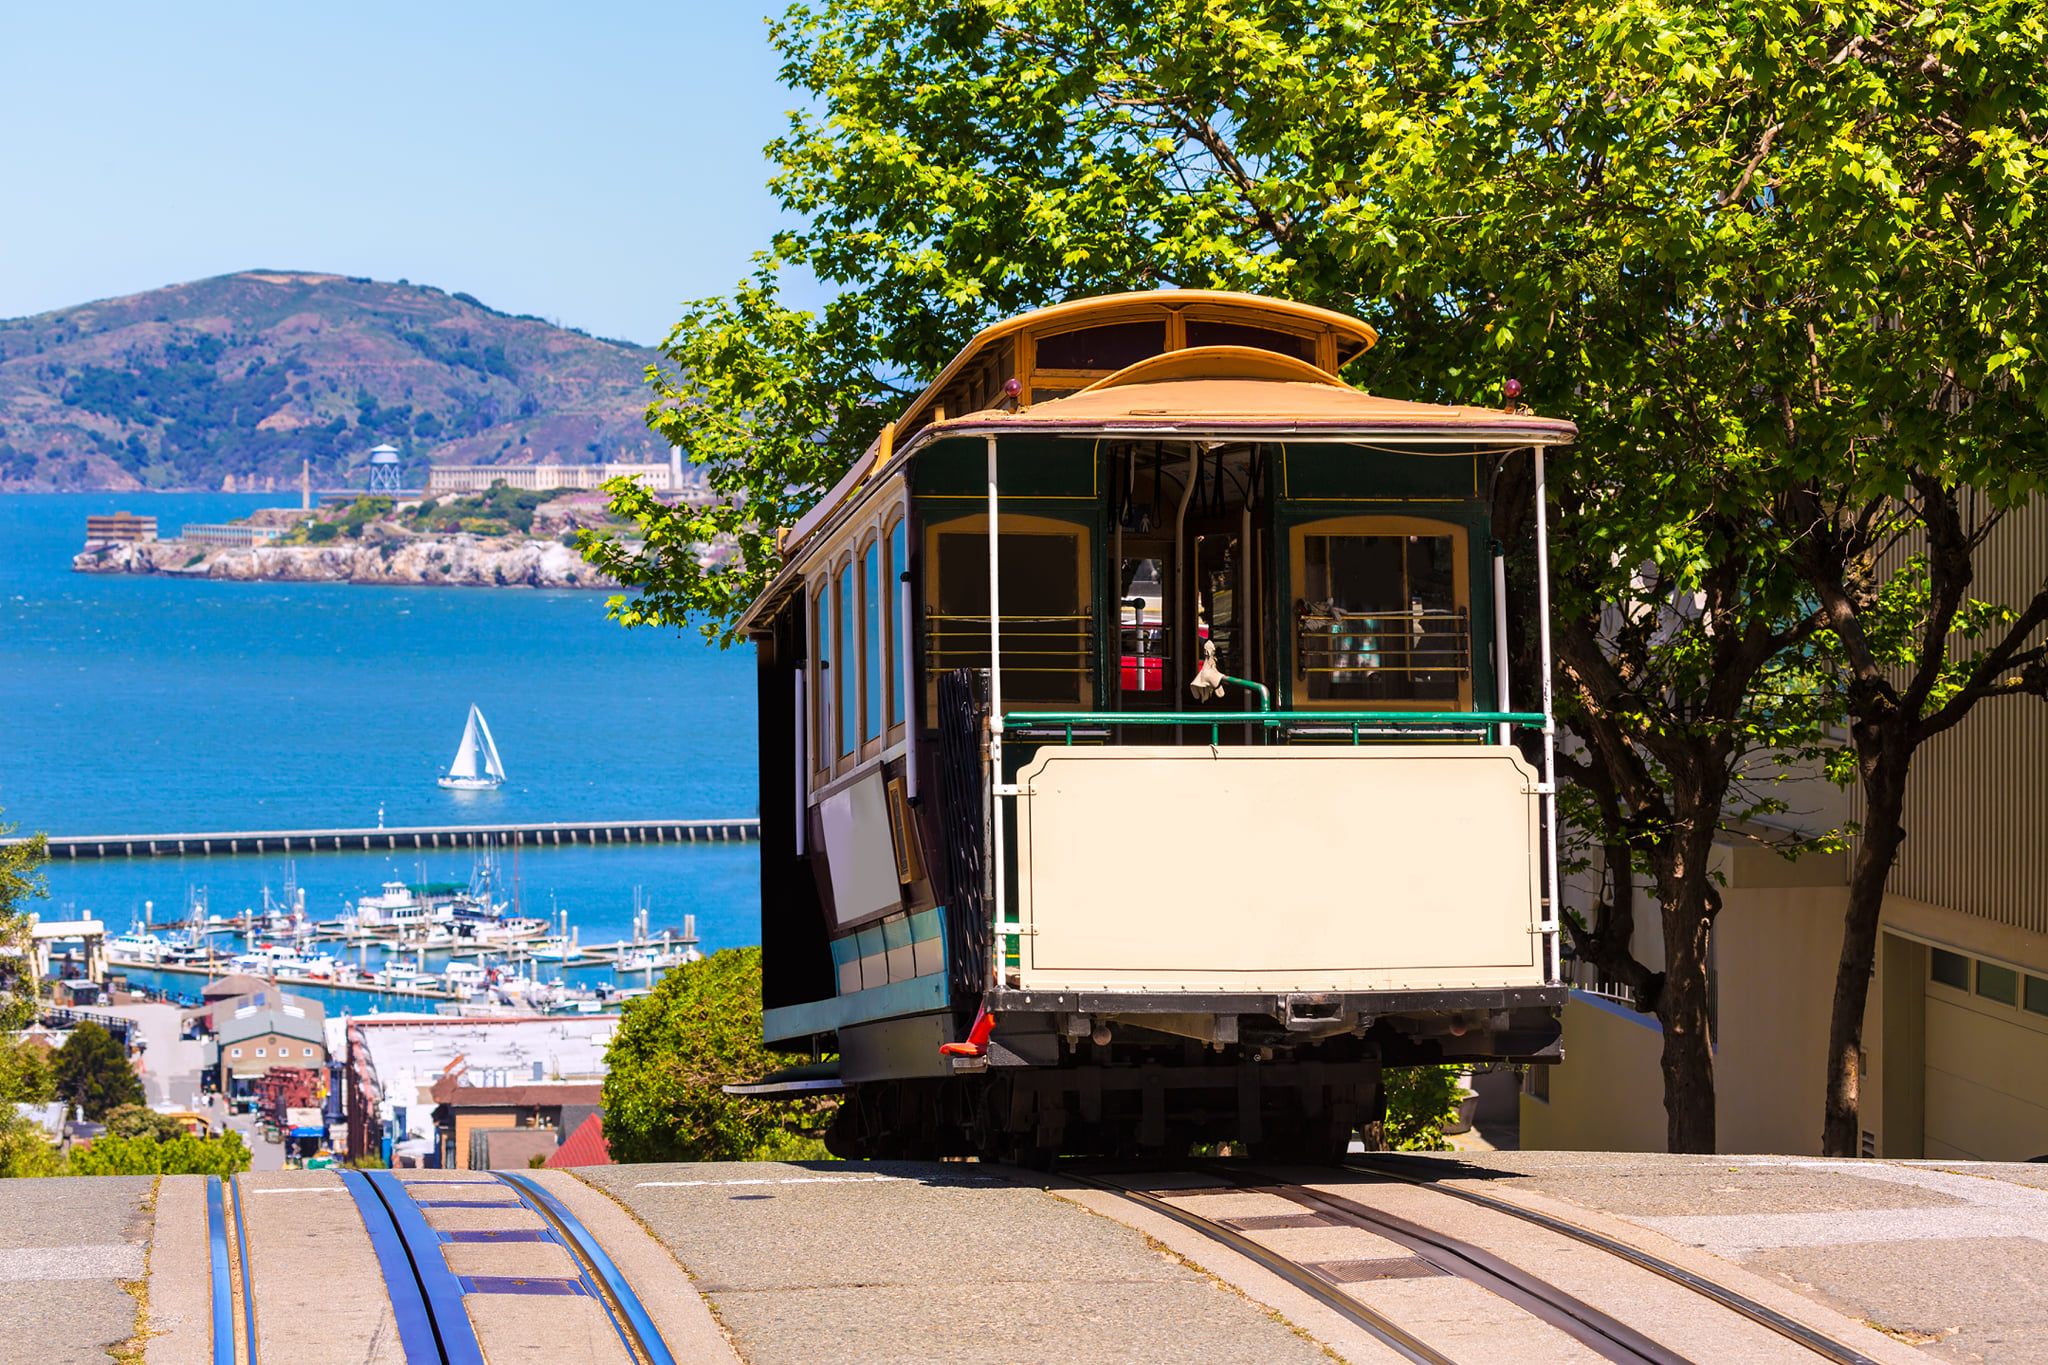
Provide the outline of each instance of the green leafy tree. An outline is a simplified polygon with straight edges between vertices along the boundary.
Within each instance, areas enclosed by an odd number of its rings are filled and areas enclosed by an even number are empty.
[[[80,1107],[88,1120],[100,1121],[119,1106],[145,1104],[143,1086],[121,1044],[107,1030],[98,1024],[87,1020],[78,1024],[55,1053],[53,1069],[57,1096],[68,1105]]]
[[[697,623],[718,639],[777,566],[775,537],[871,442],[881,423],[982,324],[1077,295],[1179,284],[1277,293],[1370,317],[1386,337],[1349,375],[1380,394],[1451,403],[1497,403],[1503,375],[1522,377],[1533,407],[1578,422],[1582,439],[1552,464],[1560,563],[1557,689],[1571,732],[1572,809],[1607,870],[1603,902],[1573,928],[1576,950],[1661,1020],[1668,1145],[1712,1151],[1716,1131],[1707,954],[1721,895],[1708,869],[1714,845],[1783,810],[1770,784],[1786,765],[1826,755],[1825,724],[1876,690],[1868,661],[1856,696],[1829,681],[1858,647],[1826,580],[1839,563],[1874,611],[1898,596],[1874,557],[1831,528],[1874,529],[1872,508],[1994,487],[2006,502],[2038,485],[2042,220],[2034,204],[2047,76],[2038,3],[1810,6],[1531,2],[1247,4],[1152,0],[1120,7],[994,0],[935,9],[894,0],[828,0],[791,9],[772,28],[786,79],[811,105],[770,148],[774,191],[792,218],[733,295],[692,306],[666,342],[649,421],[705,469],[717,502],[694,510],[615,487],[615,509],[638,522],[643,548],[586,537],[585,554],[634,592],[612,606],[626,625]],[[1662,920],[1663,961],[1644,963],[1633,946],[1638,881]],[[783,302],[780,279],[802,270],[835,293],[815,312]],[[1858,880],[1880,888],[1893,851],[1870,839]],[[1852,923],[1841,980],[1868,968]],[[2008,682],[2028,668],[2023,642],[2001,656]],[[1514,537],[1512,469],[1496,534]],[[1775,837],[1788,856],[1828,841]]]
[[[120,1138],[146,1138],[165,1142],[185,1135],[184,1126],[170,1115],[160,1113],[144,1105],[131,1103],[120,1105],[108,1111],[104,1121],[108,1135]]]
[[[47,898],[47,886],[41,869],[47,857],[46,837],[40,832],[19,843],[0,845],[0,1031],[19,1030],[33,1021],[41,995],[30,922],[22,902],[30,898]],[[0,835],[13,835],[16,826],[0,823]]]
[[[762,1047],[761,961],[759,948],[726,949],[668,972],[651,995],[627,1004],[619,1029],[606,1054],[607,1074],[603,1094],[606,1142],[614,1158],[623,1162],[777,1159],[823,1156],[822,1146],[798,1130],[816,1130],[830,1113],[831,1101],[775,1102],[723,1094],[722,1086],[756,1079],[789,1063]]]
[[[230,1132],[204,1139],[184,1133],[164,1140],[148,1135],[118,1136],[110,1132],[69,1156],[68,1175],[133,1175],[186,1174],[229,1175],[250,1169],[251,1154],[238,1133]]]
[[[46,1104],[55,1098],[55,1080],[46,1050],[40,1045],[22,1038],[0,1037],[0,1105],[27,1104]]]
[[[1383,1146],[1389,1150],[1412,1151],[1450,1150],[1444,1131],[1455,1122],[1462,1091],[1459,1082],[1461,1068],[1450,1065],[1385,1068],[1382,1076],[1386,1095],[1386,1113],[1381,1132]]]
[[[57,1146],[37,1124],[20,1116],[9,1106],[0,1112],[0,1178],[22,1178],[51,1176],[65,1173],[65,1160]]]

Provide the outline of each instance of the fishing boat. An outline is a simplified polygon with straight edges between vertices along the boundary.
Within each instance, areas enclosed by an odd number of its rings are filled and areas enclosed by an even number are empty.
[[[505,771],[487,724],[479,708],[472,703],[458,751],[447,774],[438,779],[440,787],[457,790],[494,790],[505,780]]]

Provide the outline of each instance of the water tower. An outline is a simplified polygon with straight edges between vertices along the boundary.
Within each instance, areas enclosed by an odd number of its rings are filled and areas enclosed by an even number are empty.
[[[381,493],[397,496],[400,491],[399,464],[401,452],[388,444],[381,444],[369,451],[370,467],[368,491],[373,495]]]

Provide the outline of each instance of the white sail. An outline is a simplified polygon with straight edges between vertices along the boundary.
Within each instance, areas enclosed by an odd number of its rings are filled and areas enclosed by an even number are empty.
[[[506,774],[487,723],[478,708],[472,705],[472,716],[474,724],[480,729],[485,759],[485,770],[488,776],[498,781],[504,781]]]
[[[459,778],[475,778],[478,774],[477,754],[480,713],[476,707],[472,705],[458,751],[449,769],[449,776]]]

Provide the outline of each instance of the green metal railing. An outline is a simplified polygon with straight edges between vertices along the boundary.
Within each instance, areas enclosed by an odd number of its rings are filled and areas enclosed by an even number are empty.
[[[1010,713],[1003,717],[1004,730],[1051,728],[1064,728],[1065,742],[1071,745],[1075,726],[1202,725],[1210,727],[1212,745],[1218,743],[1221,727],[1250,724],[1272,729],[1312,726],[1348,725],[1355,744],[1364,733],[1432,728],[1482,728],[1499,725],[1540,727],[1546,718],[1539,712],[1459,712],[1275,711],[1263,709],[1257,711],[1231,712],[1200,711],[1148,712],[1042,711]]]

